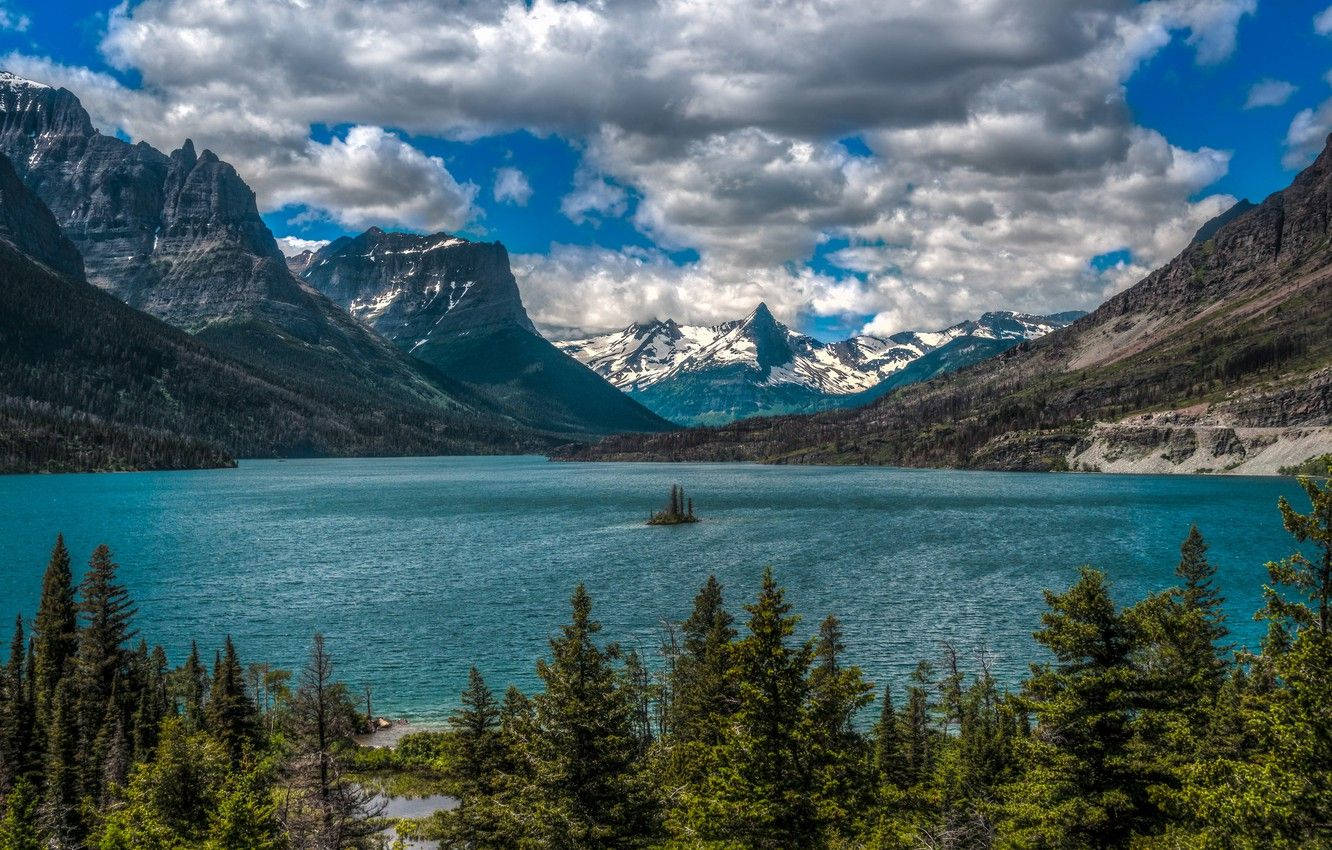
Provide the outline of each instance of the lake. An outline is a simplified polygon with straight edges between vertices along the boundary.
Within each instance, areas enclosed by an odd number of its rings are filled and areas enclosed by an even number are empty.
[[[1208,539],[1237,637],[1253,646],[1262,632],[1250,618],[1260,603],[1265,561],[1290,554],[1292,542],[1282,529],[1275,501],[1284,493],[1302,510],[1308,503],[1293,480],[1273,478],[1130,476],[738,465],[562,464],[531,457],[247,461],[234,470],[121,474],[0,477],[0,615],[9,618],[35,610],[44,564],[57,531],[64,532],[79,571],[97,542],[109,543],[141,613],[139,623],[150,643],[163,643],[173,665],[182,661],[194,636],[209,658],[226,633],[234,636],[243,660],[299,667],[314,631],[324,632],[342,678],[354,688],[373,686],[376,711],[432,723],[449,712],[475,663],[498,693],[510,682],[530,689],[548,638],[566,618],[573,584],[586,581],[606,638],[654,656],[663,620],[687,617],[693,595],[710,571],[718,574],[734,612],[754,596],[764,565],[772,565],[811,634],[829,611],[843,619],[851,657],[876,681],[901,685],[919,657],[936,657],[942,640],[988,656],[999,677],[1011,684],[1041,655],[1031,636],[1043,607],[1041,589],[1065,587],[1085,562],[1106,570],[1121,601],[1171,585],[1180,542],[1195,521]],[[647,527],[646,516],[664,503],[671,482],[683,483],[704,521],[690,526]]]

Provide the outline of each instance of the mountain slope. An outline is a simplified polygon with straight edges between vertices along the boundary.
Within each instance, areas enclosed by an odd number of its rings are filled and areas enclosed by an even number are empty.
[[[444,233],[424,236],[371,229],[357,236],[338,239],[304,261],[303,279],[410,355],[479,390],[521,421],[548,431],[573,435],[627,430],[660,431],[672,426],[619,391],[539,335],[523,307],[505,248],[499,243],[477,243]]]
[[[863,409],[804,417],[785,417],[653,437],[616,437],[567,454],[574,458],[705,460],[737,459],[809,463],[856,463],[1020,469],[1074,468],[1155,472],[1204,471],[1266,472],[1332,449],[1332,238],[1332,145],[1285,190],[1219,228],[1212,238],[1190,245],[1174,260],[1068,327],[953,374],[902,389]]]
[[[864,335],[828,344],[795,332],[777,321],[762,303],[745,319],[712,326],[681,326],[670,320],[631,325],[623,331],[557,344],[654,411],[684,424],[721,424],[750,416],[812,411],[863,405],[896,387],[963,366],[1067,324],[1082,313],[1045,317],[998,312],[936,332],[903,332],[888,338]]]
[[[357,407],[338,408],[273,374],[254,369],[214,351],[198,339],[134,309],[84,280],[81,259],[50,213],[23,185],[6,157],[0,156],[0,275],[6,286],[0,305],[0,472],[189,468],[229,465],[233,456],[385,453],[492,450],[513,436],[486,431],[470,413],[447,414],[425,407],[389,414]]]
[[[532,438],[473,390],[411,361],[294,276],[257,211],[254,194],[230,166],[208,151],[197,153],[189,141],[168,157],[145,143],[133,144],[97,132],[77,98],[70,92],[0,73],[0,151],[10,157],[24,183],[43,200],[83,258],[89,282],[207,342],[212,349],[270,375],[344,420],[374,410],[383,422],[379,439],[349,429],[346,441],[320,440],[307,451],[393,453],[454,451],[465,445],[502,450]],[[488,446],[447,433],[461,418],[473,419],[463,431],[495,438]]]

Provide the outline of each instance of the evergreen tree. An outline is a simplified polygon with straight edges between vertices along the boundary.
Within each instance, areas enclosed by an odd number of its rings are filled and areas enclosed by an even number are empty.
[[[192,640],[190,653],[180,672],[180,689],[183,706],[183,715],[186,723],[191,730],[200,730],[205,727],[206,721],[204,710],[205,694],[208,689],[206,671],[200,659],[197,643]]]
[[[877,777],[881,786],[901,787],[907,774],[904,768],[905,757],[902,750],[902,739],[899,719],[893,705],[890,686],[885,685],[882,700],[879,719],[874,728],[874,760]]]
[[[732,720],[732,729],[724,744],[720,770],[713,775],[707,807],[697,819],[700,830],[718,838],[730,838],[751,847],[811,847],[818,836],[810,761],[808,757],[809,734],[805,705],[813,647],[810,643],[790,644],[798,621],[770,569],[765,570],[757,602],[748,606],[748,633],[734,648],[734,672],[738,685],[738,704]]]
[[[905,779],[908,786],[924,782],[928,777],[933,763],[935,735],[930,722],[931,705],[929,699],[929,690],[933,682],[933,666],[928,662],[922,660],[912,672],[907,692],[907,701],[901,716],[901,736],[904,759]]]
[[[493,813],[492,798],[499,792],[500,750],[500,706],[475,666],[469,669],[469,684],[460,697],[460,707],[448,718],[454,755],[451,761],[460,791],[461,803],[458,811],[450,818],[451,838],[463,842],[467,846],[492,846],[500,830]]]
[[[829,614],[821,624],[814,654],[815,662],[809,678],[810,761],[813,774],[814,805],[821,830],[848,839],[854,834],[857,821],[864,818],[873,791],[871,755],[855,726],[855,718],[872,700],[872,689],[857,666],[844,664],[845,647],[840,621]]]
[[[75,696],[72,677],[67,676],[59,679],[50,703],[46,732],[47,749],[44,770],[44,796],[41,813],[41,818],[52,847],[61,850],[79,847],[83,836],[80,814],[79,733],[76,714]]]
[[[44,725],[48,722],[52,702],[60,680],[71,668],[78,644],[78,625],[70,558],[61,534],[57,539],[44,575],[40,602],[34,623],[35,705],[38,721]]]
[[[161,646],[155,646],[153,651],[139,662],[139,676],[140,680],[139,697],[133,716],[133,751],[141,760],[149,757],[156,748],[157,738],[161,723],[168,712],[168,700],[166,686],[167,662],[165,652]]]
[[[550,830],[544,840],[571,847],[603,847],[628,845],[647,830],[646,793],[638,784],[634,769],[638,746],[633,727],[633,707],[613,667],[614,648],[603,650],[593,641],[601,626],[591,616],[591,600],[581,583],[571,596],[572,619],[550,642],[551,659],[538,661],[537,672],[546,689],[534,698],[534,731],[535,803],[543,829]]]
[[[1115,608],[1103,573],[1084,566],[1076,583],[1065,593],[1045,592],[1048,611],[1042,615],[1043,628],[1033,636],[1051,652],[1057,663],[1034,668],[1026,693],[1039,718],[1032,763],[1025,777],[1012,792],[1010,809],[1019,841],[1050,846],[1116,847],[1125,845],[1134,831],[1149,832],[1152,822],[1146,780],[1131,755],[1132,723],[1138,699],[1138,678],[1131,661],[1136,645],[1128,620]]]
[[[32,704],[30,683],[25,677],[26,660],[23,621],[20,615],[16,620],[8,661],[0,678],[0,795],[8,792],[32,769],[34,758],[34,708]]]
[[[1266,564],[1273,586],[1264,588],[1266,604],[1261,615],[1284,634],[1283,641],[1289,646],[1291,635],[1300,628],[1314,627],[1323,635],[1332,633],[1332,477],[1323,480],[1321,485],[1314,476],[1299,476],[1298,481],[1310,500],[1311,508],[1308,514],[1298,514],[1284,496],[1279,498],[1278,505],[1286,529],[1300,544],[1309,544],[1314,550],[1313,559],[1298,551],[1282,561]],[[1287,600],[1280,590],[1283,586],[1291,589],[1301,599]],[[1329,462],[1329,476],[1332,476],[1332,462]]]
[[[224,649],[215,667],[210,695],[205,712],[209,732],[221,743],[233,766],[238,764],[246,750],[253,745],[257,731],[256,709],[246,690],[245,677],[230,635],[225,638]]]
[[[674,745],[687,751],[691,749],[688,745],[696,742],[711,747],[720,743],[726,719],[737,705],[736,686],[730,674],[732,644],[736,636],[732,616],[725,610],[722,588],[716,577],[710,575],[695,598],[692,613],[682,626],[683,651],[676,661],[669,686],[670,704],[667,715],[669,731]],[[688,752],[683,758],[696,759],[698,752]]]
[[[91,741],[107,724],[113,682],[125,672],[127,657],[124,644],[135,634],[131,624],[135,611],[126,588],[116,582],[116,565],[111,559],[110,549],[100,544],[91,557],[88,571],[79,587],[79,609],[83,622],[78,634],[77,658],[79,719],[83,740]],[[90,786],[96,784],[95,771],[86,774]]]

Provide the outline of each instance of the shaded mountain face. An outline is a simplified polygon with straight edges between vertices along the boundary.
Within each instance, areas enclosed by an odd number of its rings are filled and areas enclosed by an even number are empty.
[[[557,344],[661,415],[684,424],[721,424],[749,416],[812,411],[865,404],[893,388],[963,366],[1063,326],[1083,314],[1075,312],[1047,318],[997,311],[937,332],[905,332],[886,337],[863,335],[828,344],[794,331],[777,321],[762,303],[747,318],[714,326],[681,326],[670,320],[634,324],[622,331]],[[927,357],[919,369],[906,368]]]
[[[480,389],[523,422],[553,432],[570,434],[607,433],[622,430],[663,430],[671,425],[620,392],[540,336],[525,310],[502,243],[477,243],[444,233],[425,235],[386,232],[373,228],[357,236],[340,238],[321,249],[306,263],[300,277],[402,350],[450,376]]]
[[[462,406],[448,412],[426,404],[395,410],[392,417],[366,407],[356,392],[313,391],[274,372],[253,368],[217,352],[200,340],[131,307],[84,280],[80,257],[50,212],[23,184],[6,157],[0,155],[0,274],[6,285],[0,306],[0,472],[189,468],[229,465],[236,456],[354,455],[518,450],[536,441],[517,442],[511,429],[488,427],[486,421]]]
[[[1143,472],[1271,472],[1332,448],[1332,145],[1286,189],[1220,227],[1210,238],[1190,245],[1172,261],[1072,325],[951,374],[905,387],[861,409],[742,422],[727,427],[651,437],[616,437],[567,454],[571,457],[605,459],[741,460],[823,463],[861,463],[1035,470],[1072,468]]]
[[[10,157],[25,185],[49,207],[61,229],[82,255],[88,280],[126,302],[206,341],[215,351],[235,358],[336,409],[377,410],[386,422],[418,420],[431,409],[450,419],[464,413],[477,418],[473,430],[496,434],[496,447],[514,445],[526,432],[473,390],[411,360],[291,274],[273,238],[258,213],[253,193],[232,168],[209,151],[197,153],[190,141],[168,156],[143,143],[134,145],[98,132],[72,92],[0,74],[0,152]]]

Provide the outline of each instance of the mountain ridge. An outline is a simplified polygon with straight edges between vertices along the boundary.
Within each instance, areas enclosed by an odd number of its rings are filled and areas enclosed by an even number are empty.
[[[947,371],[998,352],[1025,339],[1033,339],[1083,314],[1077,311],[1045,317],[998,310],[936,332],[905,331],[886,337],[863,335],[826,343],[794,331],[777,321],[762,302],[747,317],[710,326],[679,325],[671,319],[632,324],[624,330],[556,344],[661,415],[686,424],[718,424],[753,415],[812,411],[865,404],[899,384],[888,383],[921,358],[932,358],[909,375]],[[955,347],[941,354],[933,353],[950,345]]]
[[[1026,470],[1075,469],[1132,472],[1270,472],[1332,449],[1332,295],[1332,136],[1327,147],[1290,185],[1222,226],[1208,239],[1186,246],[1175,258],[1070,326],[953,373],[901,389],[859,410],[758,420],[651,437],[618,436],[562,452],[564,459],[617,460],[744,460],[783,463],[840,463]]]

